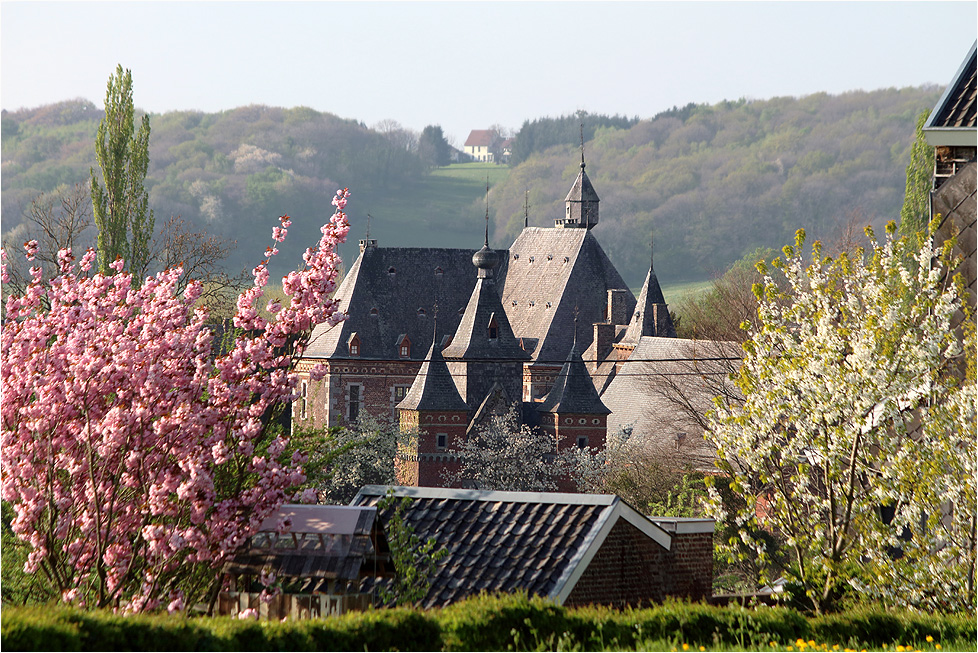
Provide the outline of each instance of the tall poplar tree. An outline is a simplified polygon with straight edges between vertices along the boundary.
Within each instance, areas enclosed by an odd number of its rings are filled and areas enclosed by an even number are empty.
[[[137,134],[134,127],[134,112],[131,71],[118,65],[115,73],[108,80],[105,104],[105,116],[100,123],[96,139],[96,156],[102,179],[101,185],[94,169],[90,170],[93,211],[98,233],[97,241],[98,269],[103,274],[110,274],[109,265],[119,257],[123,258],[135,281],[141,280],[147,272],[149,261],[149,246],[154,230],[154,215],[148,208],[148,195],[143,185],[148,170],[150,126],[148,116],[144,115]]]
[[[926,111],[919,115],[916,126],[915,139],[911,149],[911,160],[906,170],[906,187],[904,203],[900,215],[900,232],[904,235],[913,235],[925,230],[930,220],[929,196],[932,186],[935,158],[934,147],[927,143],[923,128],[930,113]]]

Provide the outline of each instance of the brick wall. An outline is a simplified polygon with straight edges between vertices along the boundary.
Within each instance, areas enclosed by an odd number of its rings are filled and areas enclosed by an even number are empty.
[[[566,606],[599,604],[617,607],[636,607],[661,602],[668,597],[689,598],[695,600],[710,597],[712,590],[712,533],[672,534],[672,549],[668,551],[624,519],[619,519],[565,601]]]

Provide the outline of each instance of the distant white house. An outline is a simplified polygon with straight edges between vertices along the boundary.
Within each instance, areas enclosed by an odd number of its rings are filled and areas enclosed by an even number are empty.
[[[493,144],[498,138],[497,132],[490,130],[472,130],[469,135],[463,147],[464,153],[472,157],[473,160],[484,162],[494,162],[494,156],[490,149]]]

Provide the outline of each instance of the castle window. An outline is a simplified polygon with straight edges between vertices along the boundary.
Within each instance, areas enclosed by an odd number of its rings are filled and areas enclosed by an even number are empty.
[[[577,441],[577,445],[579,449],[583,449],[587,448],[588,444],[588,436],[578,436]]]
[[[308,386],[306,381],[303,381],[301,385],[300,415],[300,418],[303,420],[307,419],[307,406]]]
[[[440,276],[444,274],[444,270],[439,266],[435,268],[434,273],[436,276]]]
[[[372,307],[369,312],[370,316],[375,317],[379,315],[379,311],[376,307]]]
[[[426,317],[426,313],[425,309],[421,308],[419,308],[417,312],[418,317]]]
[[[496,340],[498,337],[498,324],[494,314],[490,318],[488,329],[488,338],[491,340]]]
[[[395,266],[394,268],[393,266],[388,269],[388,273],[393,276],[396,272]]]
[[[436,435],[436,445],[437,449],[442,450],[447,449],[447,442],[448,436],[444,433],[440,433]]]
[[[357,384],[353,384],[348,387],[347,414],[348,422],[353,423],[358,420],[361,406],[362,396],[362,386]]]
[[[349,354],[351,356],[360,356],[361,343],[358,335],[355,331],[347,341]]]

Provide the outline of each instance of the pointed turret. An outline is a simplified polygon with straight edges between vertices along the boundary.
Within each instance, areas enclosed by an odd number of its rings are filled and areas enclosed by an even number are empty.
[[[466,411],[467,407],[452,379],[446,363],[436,342],[433,343],[411,387],[403,399],[396,407],[400,410],[429,411]]]
[[[583,133],[582,136],[580,172],[565,199],[565,215],[563,219],[555,220],[555,226],[562,228],[583,228],[590,229],[597,225],[599,218],[599,199],[585,171],[585,165],[583,146]]]
[[[635,310],[622,341],[624,343],[638,343],[640,336],[673,337],[677,336],[669,311],[654,271],[653,261],[650,259],[650,268],[636,304]]]
[[[552,388],[543,401],[536,409],[541,412],[580,415],[606,415],[611,412],[601,400],[578,350],[576,340]]]

